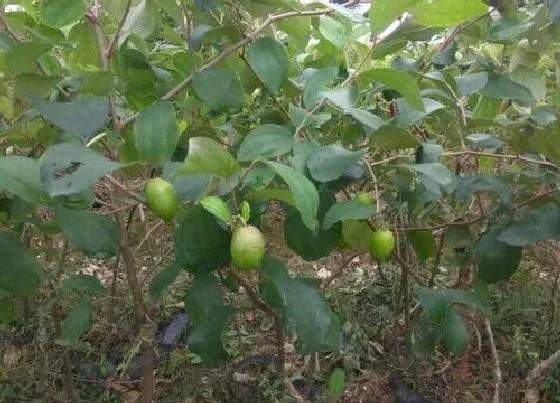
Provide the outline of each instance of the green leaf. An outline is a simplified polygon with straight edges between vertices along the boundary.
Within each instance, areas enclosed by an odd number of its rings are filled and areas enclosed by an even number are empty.
[[[80,303],[75,305],[64,320],[61,327],[60,334],[61,339],[71,344],[76,344],[79,340],[80,336],[89,330],[91,326],[93,318],[93,306],[89,303]]]
[[[58,102],[48,101],[36,98],[32,100],[33,106],[47,119],[56,126],[72,134],[85,139],[89,138],[99,129],[105,126],[108,116],[108,108],[106,98],[104,97],[87,96],[70,102]]]
[[[134,128],[136,136],[136,143],[141,156],[148,162],[152,164],[161,165],[171,159],[177,145],[179,138],[177,121],[174,108],[172,103],[167,101],[162,101],[148,107],[140,112],[135,122]]]
[[[295,205],[301,216],[302,220],[306,227],[313,231],[318,226],[317,215],[319,204],[319,196],[314,186],[302,173],[291,167],[275,162],[267,161],[266,164],[278,174],[287,184],[292,194]]]
[[[85,77],[84,80],[79,89],[80,94],[88,94],[100,96],[108,96],[110,92],[113,88],[113,76],[111,72],[107,71],[96,71],[88,73]]]
[[[141,0],[137,5],[131,8],[123,27],[123,38],[131,34],[135,34],[141,38],[145,39],[156,32],[159,27],[161,17],[155,0]]]
[[[451,308],[447,308],[447,312],[443,324],[442,341],[447,350],[456,355],[459,355],[463,353],[467,346],[468,340],[468,333],[463,318]]]
[[[420,261],[424,261],[431,257],[435,256],[437,250],[435,239],[431,231],[410,231],[406,233],[407,237],[413,248],[417,256]]]
[[[344,111],[347,113],[353,118],[370,129],[374,131],[387,124],[383,119],[367,111],[361,109],[351,108]]]
[[[223,200],[216,196],[206,196],[201,199],[200,203],[204,208],[207,211],[211,213],[219,219],[228,224],[230,224],[232,220],[232,216],[230,211],[227,205]]]
[[[246,57],[249,64],[257,76],[264,84],[268,90],[274,93],[283,87],[288,78],[289,60],[285,50],[283,46],[272,38],[266,37],[261,37],[248,48]]]
[[[398,98],[396,101],[397,109],[399,113],[394,123],[397,126],[403,128],[408,128],[418,123],[427,116],[436,111],[445,108],[445,105],[437,101],[430,98],[423,98],[424,112],[412,108],[408,103],[405,98]]]
[[[149,291],[151,296],[156,299],[160,298],[164,290],[173,283],[182,270],[181,266],[177,262],[173,262],[164,269],[158,272],[151,282],[149,287]]]
[[[474,93],[478,92],[484,88],[488,81],[488,72],[479,72],[475,73],[459,76],[454,76],[459,92],[460,96],[469,96]]]
[[[359,88],[355,82],[350,82],[352,83],[346,85],[333,88],[334,89],[324,90],[320,92],[320,96],[325,98],[329,100],[332,104],[343,110],[347,110],[353,108],[356,104],[359,94]]]
[[[241,218],[247,222],[250,220],[251,216],[251,208],[249,203],[245,200],[242,202],[241,209]]]
[[[407,72],[391,69],[376,69],[368,71],[368,78],[381,83],[391,89],[398,91],[407,101],[411,108],[421,111],[425,110],[419,87],[416,79]]]
[[[478,278],[487,283],[495,283],[500,281],[509,279],[515,272],[520,264],[522,252],[522,248],[517,246],[511,246],[499,240],[499,231],[494,231],[483,236],[479,241],[476,248],[476,261],[478,265]]]
[[[185,161],[183,166],[178,173],[185,175],[210,174],[224,177],[228,177],[240,170],[240,166],[237,162],[224,146],[211,138],[203,137],[192,137],[189,141],[189,153]]]
[[[221,293],[217,279],[210,275],[205,275],[201,276],[196,276],[192,286],[188,289],[185,304],[186,309],[193,324],[188,340],[189,349],[200,356],[202,361],[206,365],[216,365],[227,358],[227,353],[223,346],[221,339],[225,328],[232,310],[231,307],[222,304]]]
[[[377,0],[374,6],[370,8],[369,15],[372,33],[380,33],[398,17],[403,14],[416,4],[423,0]]]
[[[5,62],[9,72],[14,73],[32,73],[38,69],[36,62],[39,57],[49,51],[52,47],[52,45],[42,43],[30,42],[21,42],[14,45],[5,53]]]
[[[338,145],[332,145],[330,146],[324,146],[317,152],[312,155],[307,164],[311,175],[314,179],[320,182],[328,182],[336,180],[343,176],[347,171],[358,163],[364,155],[366,151],[350,151]]]
[[[338,350],[340,341],[340,321],[323,299],[317,286],[307,278],[291,278],[285,266],[274,258],[266,257],[262,261],[261,277],[259,285],[259,292],[264,301],[278,312],[285,328],[293,324],[298,337],[296,347],[299,354],[308,354],[313,352]]]
[[[411,12],[419,23],[428,26],[446,27],[456,25],[466,21],[471,18],[486,14],[489,7],[479,0],[462,0],[459,5],[455,0],[433,0],[428,3],[423,2],[412,9]]]
[[[61,289],[69,292],[72,291],[80,293],[84,293],[92,295],[98,295],[105,294],[106,291],[105,288],[97,277],[93,275],[81,274],[74,274],[69,276],[63,280],[61,285]]]
[[[512,44],[515,40],[529,29],[534,23],[530,21],[524,21],[515,19],[515,18],[502,17],[496,21],[492,21],[488,30],[488,41],[508,44]]]
[[[344,391],[345,373],[341,368],[336,368],[331,374],[329,378],[328,389],[330,396],[336,401],[341,397]]]
[[[369,252],[369,241],[373,232],[367,222],[363,221],[343,221],[342,226],[342,234],[344,242],[350,247],[356,251],[364,253]]]
[[[324,68],[315,71],[306,81],[305,84],[303,96],[303,101],[306,108],[308,110],[312,109],[321,97],[320,92],[336,78],[338,74],[338,68]]]
[[[361,220],[369,218],[373,212],[373,208],[357,200],[346,200],[344,201],[340,201],[332,205],[325,215],[323,221],[323,229],[328,229],[338,222],[350,220]]]
[[[214,216],[199,205],[188,210],[181,218],[175,233],[175,251],[178,264],[190,271],[196,274],[207,273],[221,268],[230,263],[230,254],[229,250],[230,236],[229,232],[221,228],[218,224]]]
[[[7,156],[5,157],[0,157],[0,187],[10,192],[24,200],[33,203],[37,203],[46,197],[43,191],[40,174],[40,162],[33,159],[21,156]]]
[[[0,266],[0,290],[4,290],[14,296],[26,296],[31,295],[34,289],[39,285],[41,273],[40,265],[35,259],[23,246],[19,240],[17,240],[13,234],[6,232],[0,232],[0,256],[2,256],[2,263]]]
[[[489,76],[488,81],[480,93],[490,98],[499,99],[507,99],[530,100],[534,99],[530,90],[524,86],[512,80],[507,76],[494,73]]]
[[[236,75],[233,71],[215,68],[211,68],[195,74],[192,81],[193,88],[198,98],[216,112],[224,112],[232,110],[241,110],[244,104],[244,94],[240,83]]]
[[[85,13],[86,9],[86,3],[81,0],[43,0],[41,3],[41,15],[44,23],[50,26],[60,28],[71,24],[80,20]]]
[[[40,169],[41,180],[46,191],[51,197],[79,193],[86,191],[100,178],[104,175],[121,167],[121,164],[112,161],[108,159],[103,155],[93,150],[77,144],[71,143],[64,143],[52,146],[48,148],[42,158]]]
[[[489,192],[496,193],[500,198],[503,203],[508,204],[511,202],[511,194],[507,185],[498,177],[488,174],[479,174],[481,175],[467,176],[461,176],[458,180],[455,196],[458,201],[463,202],[467,201],[474,192]]]
[[[9,325],[17,316],[16,306],[14,301],[5,297],[0,297],[0,324]]]
[[[370,146],[378,152],[383,152],[388,150],[408,148],[417,148],[419,141],[416,136],[415,136],[405,129],[390,125],[384,126],[375,131],[370,137]]]
[[[425,164],[407,165],[399,165],[399,166],[416,172],[423,175],[436,184],[441,188],[450,193],[453,189],[455,184],[455,177],[451,171],[444,165],[440,163],[423,163]]]
[[[326,230],[319,228],[312,230],[306,227],[302,220],[300,215],[296,210],[289,208],[284,223],[284,234],[289,247],[293,250],[306,261],[312,261],[328,255],[339,243],[341,232],[341,226],[337,225]],[[333,192],[321,192],[320,197],[320,204],[318,214],[319,220],[324,219],[325,212],[335,203],[336,199]]]
[[[282,126],[271,124],[265,124],[254,129],[245,136],[240,144],[237,156],[238,160],[244,162],[251,161],[259,157],[268,158],[276,157],[284,155],[291,151],[294,143],[294,138],[291,132],[286,128]]]
[[[59,206],[56,210],[56,216],[64,235],[75,246],[81,250],[88,256],[99,258],[107,258],[115,255],[117,251],[117,244],[118,232],[115,222],[100,214],[86,211],[67,209]]]
[[[336,47],[342,51],[347,45],[349,41],[349,38],[346,32],[345,26],[341,23],[333,18],[326,16],[321,16],[319,24],[319,31],[324,38],[331,43]]]
[[[548,239],[560,240],[560,210],[559,206],[553,203],[547,203],[546,205],[530,211],[521,219],[505,228],[498,236],[498,240],[512,246],[525,246],[533,244],[541,240]]]
[[[534,99],[538,101],[544,101],[547,94],[547,91],[545,77],[539,72],[535,70],[520,66],[510,73],[510,77],[512,80],[529,89]]]
[[[48,95],[57,83],[61,81],[60,77],[48,77],[34,73],[25,73],[17,76],[15,83],[15,93],[18,98],[29,99],[34,96],[39,97],[44,97]]]
[[[292,194],[289,190],[283,189],[271,188],[253,191],[246,194],[245,197],[246,200],[256,202],[262,202],[274,200],[281,202],[287,205],[295,207],[295,202]]]

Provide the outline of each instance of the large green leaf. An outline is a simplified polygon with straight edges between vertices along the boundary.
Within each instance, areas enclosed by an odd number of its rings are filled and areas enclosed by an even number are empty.
[[[355,82],[351,82],[350,84],[339,86],[329,90],[324,90],[320,92],[320,96],[328,99],[330,103],[343,110],[348,110],[355,107],[359,94],[359,88]]]
[[[496,21],[492,21],[488,30],[488,41],[508,44],[512,44],[515,40],[529,29],[533,24],[532,22],[519,20],[514,18],[502,17]]]
[[[332,225],[327,230],[319,227],[313,230],[308,229],[303,222],[299,213],[294,208],[288,208],[286,218],[284,222],[284,234],[289,247],[305,260],[312,261],[326,256],[339,244],[341,237],[341,225]],[[320,221],[322,221],[326,212],[336,201],[334,192],[325,191],[320,193],[320,203],[317,216]]]
[[[350,220],[361,220],[369,218],[373,212],[373,208],[357,200],[346,200],[344,201],[340,201],[332,205],[325,215],[323,221],[323,229],[328,229],[338,222]]]
[[[454,76],[460,95],[464,96],[468,96],[472,94],[480,91],[485,86],[488,81],[488,72],[479,72],[463,75]]]
[[[319,31],[324,38],[338,48],[338,49],[343,50],[346,46],[348,44],[349,38],[346,32],[345,26],[340,22],[333,18],[326,16],[321,16],[319,24]]]
[[[433,0],[428,3],[423,2],[412,9],[411,12],[418,22],[426,26],[431,26],[444,27],[456,25],[475,17],[488,13],[488,6],[484,4],[481,0],[463,0],[459,3],[455,0]]]
[[[34,107],[47,119],[52,123],[62,129],[81,138],[88,138],[94,134],[97,130],[105,126],[108,116],[108,108],[106,98],[102,97],[89,96],[68,102],[58,102],[43,100],[35,97],[32,102]]]
[[[498,177],[488,174],[479,174],[481,175],[467,176],[461,176],[458,180],[458,182],[455,195],[458,201],[463,202],[467,201],[474,192],[489,192],[496,193],[504,203],[508,204],[511,200],[511,194],[507,185]]]
[[[161,17],[155,0],[141,0],[137,5],[131,8],[123,27],[123,34],[128,35],[133,34],[137,35],[141,38],[145,39],[156,32],[159,27]]]
[[[493,73],[493,74],[489,75],[488,81],[480,93],[490,98],[501,99],[509,99],[530,100],[534,99],[530,90],[526,87],[512,80],[507,76]]]
[[[39,264],[35,259],[11,233],[5,232],[0,232],[0,256],[2,256],[2,263],[0,266],[0,290],[5,291],[14,296],[26,296],[31,294],[35,288],[39,285],[41,273]]]
[[[398,115],[394,122],[395,125],[402,128],[408,128],[418,123],[427,116],[434,112],[445,108],[445,105],[437,101],[430,98],[423,98],[424,111],[422,111],[412,108],[408,103],[405,98],[398,98],[396,101],[397,109],[399,114]]]
[[[242,108],[244,104],[244,94],[240,83],[235,73],[230,70],[211,68],[195,74],[192,82],[193,88],[198,98],[216,112],[224,112],[232,110],[238,110]]]
[[[41,3],[41,13],[44,23],[53,27],[63,27],[71,24],[81,19],[86,10],[86,2],[79,0],[43,0]]]
[[[231,307],[222,304],[221,293],[217,279],[210,275],[196,276],[192,286],[188,289],[185,304],[186,309],[193,324],[188,340],[188,344],[191,351],[199,355],[203,363],[207,365],[215,365],[227,358],[227,353],[223,346],[221,339],[225,328],[232,310]]]
[[[246,57],[249,64],[259,79],[263,82],[267,89],[274,93],[278,91],[284,84],[288,78],[289,60],[285,50],[283,46],[272,38],[266,37],[261,37],[248,48]]]
[[[285,127],[273,124],[265,124],[254,129],[245,136],[239,148],[237,156],[238,160],[244,162],[253,160],[259,157],[268,158],[276,157],[286,154],[291,151],[294,143],[294,138],[291,132]]]
[[[49,147],[43,155],[40,170],[41,180],[46,191],[52,197],[62,195],[66,195],[84,192],[88,189],[100,178],[104,175],[121,167],[121,164],[112,161],[108,159],[103,155],[93,150],[77,144],[71,143],[64,143]]]
[[[5,53],[5,63],[10,73],[31,73],[37,70],[36,60],[42,55],[47,52],[52,48],[52,45],[43,43],[29,42],[21,42],[14,45]]]
[[[33,159],[21,156],[7,156],[0,158],[0,187],[14,194],[22,199],[32,203],[36,203],[45,198],[40,176],[40,162]]]
[[[442,341],[447,350],[456,355],[460,355],[464,351],[467,346],[468,340],[468,332],[463,318],[451,308],[447,308],[445,320],[443,324],[442,335]]]
[[[431,231],[410,231],[406,233],[406,234],[409,241],[412,245],[415,252],[417,256],[420,261],[424,261],[431,257],[435,256],[436,250],[436,244],[435,239]]]
[[[168,286],[172,284],[181,272],[182,270],[181,266],[176,262],[172,262],[169,266],[158,272],[151,282],[149,287],[149,291],[151,296],[156,299],[160,298],[163,292]]]
[[[338,76],[338,68],[324,68],[315,71],[305,82],[303,97],[303,102],[307,110],[311,110],[321,98],[320,92]]]
[[[510,225],[499,233],[498,240],[512,246],[525,246],[533,244],[541,240],[548,239],[560,240],[560,209],[558,205],[553,203],[549,203],[545,205],[530,211],[522,218],[518,221]]]
[[[26,73],[17,75],[15,85],[15,93],[18,98],[29,99],[33,97],[43,97],[47,96],[57,83],[61,80],[60,77],[48,77],[34,73]]]
[[[65,237],[72,242],[72,244],[81,250],[88,256],[99,258],[107,258],[115,255],[117,250],[117,244],[118,232],[115,222],[104,216],[97,213],[79,210],[75,210],[59,207],[56,210],[56,216]]]
[[[141,156],[148,162],[154,164],[161,165],[170,159],[174,152],[179,139],[178,132],[177,121],[173,104],[167,101],[161,101],[141,111],[135,122],[136,143]]]
[[[350,108],[345,111],[353,118],[370,129],[374,131],[378,130],[381,127],[387,124],[383,119],[365,110],[361,109],[354,108]]]
[[[416,4],[423,0],[377,0],[370,8],[369,15],[372,33],[380,33],[398,17],[403,14]]]
[[[224,177],[228,177],[240,170],[240,166],[237,162],[224,146],[211,138],[203,137],[192,137],[189,141],[189,152],[183,166],[178,172],[178,174],[191,175],[206,174],[210,174]]]
[[[93,318],[93,306],[89,303],[80,303],[74,306],[62,323],[60,334],[61,339],[68,343],[73,344],[77,343],[81,335],[88,331],[91,326]]]
[[[350,151],[338,145],[333,145],[329,146],[324,146],[310,157],[307,164],[311,175],[314,179],[320,182],[327,182],[336,180],[343,176],[346,172],[358,163],[364,155],[365,151]]]
[[[499,238],[499,231],[494,231],[483,236],[479,241],[476,248],[476,259],[478,266],[478,277],[486,283],[494,283],[500,281],[509,279],[515,272],[520,264],[522,253],[522,248],[518,246],[512,246],[502,242]]]
[[[411,108],[421,111],[425,110],[419,87],[416,79],[406,72],[392,69],[375,69],[367,72],[368,78],[381,83],[391,89],[398,91],[407,101]]]
[[[369,252],[369,241],[373,233],[372,229],[370,227],[367,222],[363,221],[342,221],[342,236],[345,243],[351,248],[357,251],[364,253]]]
[[[510,78],[514,81],[529,89],[534,99],[538,101],[544,101],[547,94],[547,92],[545,76],[539,72],[535,70],[520,66],[510,73]]]
[[[293,168],[286,165],[269,161],[265,163],[278,174],[287,184],[292,194],[295,205],[301,216],[301,218],[306,227],[313,231],[317,228],[318,224],[317,219],[317,214],[319,206],[319,195],[313,184],[300,172]]]
[[[370,135],[370,146],[377,151],[381,152],[394,149],[405,148],[415,148],[418,146],[419,142],[418,138],[405,129],[390,125],[381,127]]]
[[[434,182],[438,186],[447,192],[451,192],[454,188],[455,184],[455,177],[451,171],[444,165],[440,163],[423,163],[425,164],[407,165],[399,165],[402,167],[418,173],[421,180],[424,179],[422,176]],[[425,181],[423,181],[424,185],[427,185]]]
[[[179,222],[175,235],[175,251],[178,264],[190,271],[197,274],[210,272],[221,268],[230,263],[230,254],[229,250],[230,236],[229,232],[220,227],[217,222],[215,217],[199,205],[184,213]]]
[[[309,278],[291,278],[285,266],[274,258],[264,257],[262,264],[261,277],[259,285],[259,292],[265,302],[280,314],[283,323],[286,328],[293,324],[298,337],[296,347],[300,354],[308,354],[312,352],[338,350],[340,341],[340,321],[323,299],[318,288]]]

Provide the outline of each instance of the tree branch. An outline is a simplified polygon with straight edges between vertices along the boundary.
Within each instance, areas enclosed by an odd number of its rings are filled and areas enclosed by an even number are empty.
[[[244,46],[254,41],[262,31],[266,29],[268,26],[277,21],[288,18],[302,16],[313,16],[331,14],[334,10],[330,9],[326,9],[324,10],[300,11],[288,12],[269,16],[262,24],[251,33],[247,35],[244,39],[234,44],[227,47],[220,53],[200,68],[197,72],[201,72],[210,68],[218,64],[224,59]],[[160,100],[170,100],[177,96],[182,91],[191,83],[194,76],[194,73],[187,77],[175,87],[168,91]],[[123,126],[125,126],[135,121],[139,114],[134,114],[121,122]]]
[[[118,43],[119,37],[130,11],[131,5],[131,0],[128,0],[125,11],[122,18],[112,39],[106,48],[104,57],[109,61],[115,49],[116,44]]]
[[[499,356],[495,344],[493,334],[489,320],[485,318],[485,327],[488,335],[490,347],[494,363],[494,374],[495,378],[493,403],[500,403],[500,392],[502,380],[502,375]]]
[[[530,371],[526,378],[526,382],[530,383],[540,377],[549,367],[555,363],[560,360],[560,349],[553,354],[545,360],[539,363],[534,369]]]

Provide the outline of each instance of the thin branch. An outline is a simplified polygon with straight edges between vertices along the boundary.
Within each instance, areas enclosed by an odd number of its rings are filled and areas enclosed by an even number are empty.
[[[526,382],[530,383],[540,377],[550,366],[554,364],[558,361],[560,361],[560,349],[553,354],[545,360],[541,362],[535,367],[529,373],[526,378]]]
[[[254,305],[266,313],[276,318],[277,314],[259,297],[245,277],[232,268],[227,270],[227,274],[231,276],[244,288]]]
[[[133,252],[133,255],[136,255],[137,253],[144,244],[150,237],[152,233],[164,223],[164,221],[160,220],[148,231],[144,237],[139,243]]]
[[[494,338],[490,322],[487,318],[484,320],[486,331],[488,335],[490,347],[494,363],[494,370],[493,370],[495,378],[493,403],[500,403],[500,392],[502,380],[502,375],[499,356],[495,345]]]
[[[224,59],[244,46],[254,41],[262,31],[266,29],[270,25],[275,22],[284,19],[301,16],[313,16],[330,14],[334,11],[331,9],[327,9],[323,10],[301,11],[288,12],[269,16],[262,24],[251,33],[247,35],[244,39],[234,44],[227,47],[220,53],[200,68],[199,72],[206,70],[218,64]],[[194,73],[187,77],[175,87],[168,91],[160,100],[170,100],[177,96],[182,91],[191,83],[194,76]],[[133,122],[137,118],[138,114],[135,114],[122,121],[122,125],[125,126]]]
[[[349,258],[343,261],[332,273],[329,277],[324,279],[322,286],[322,288],[324,288],[328,286],[337,278],[341,276],[346,268],[351,264],[354,259],[360,256],[360,254],[354,254]]]
[[[104,175],[108,181],[109,181],[117,187],[135,200],[143,204],[145,203],[145,200],[142,200],[137,194],[130,190],[124,185],[117,180],[109,174]]]
[[[118,42],[120,34],[123,28],[131,8],[131,0],[128,0],[125,11],[122,18],[112,39],[108,45],[105,51],[105,58],[109,61],[111,57],[114,52],[115,47]]]
[[[555,188],[545,192],[539,193],[524,201],[520,202],[515,205],[517,208],[522,207],[535,201],[538,199],[551,195],[559,191],[559,188]]]
[[[533,164],[550,167],[556,169],[560,169],[560,167],[552,162],[525,157],[519,155],[503,154],[499,154],[483,152],[479,152],[468,150],[462,150],[464,151],[452,152],[446,152],[441,155],[446,156],[460,156],[464,155],[481,156],[485,156],[504,159],[518,160]]]

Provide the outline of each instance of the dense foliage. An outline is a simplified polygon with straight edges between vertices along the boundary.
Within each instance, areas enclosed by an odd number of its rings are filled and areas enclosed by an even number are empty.
[[[351,7],[286,0],[95,0],[1,1],[0,64],[0,125],[4,155],[0,159],[2,230],[0,234],[0,318],[7,324],[18,316],[43,283],[54,285],[49,297],[57,340],[70,347],[92,326],[95,297],[107,291],[95,276],[63,273],[69,245],[90,257],[105,259],[118,255],[125,267],[135,318],[142,340],[145,399],[153,395],[151,306],[183,270],[193,276],[184,303],[193,323],[187,344],[205,364],[214,365],[228,357],[220,338],[233,310],[222,298],[222,284],[236,293],[241,283],[256,306],[276,320],[279,376],[284,376],[284,332],[295,333],[297,352],[304,354],[338,349],[342,322],[325,301],[318,284],[302,276],[291,276],[284,262],[266,255],[257,271],[238,272],[230,262],[231,232],[250,224],[257,227],[271,200],[280,203],[285,212],[284,231],[287,244],[306,261],[316,260],[342,248],[369,253],[369,240],[378,228],[394,232],[394,258],[400,266],[403,288],[413,279],[423,286],[415,298],[421,308],[409,314],[414,302],[405,297],[403,312],[413,353],[431,355],[437,346],[460,355],[469,342],[464,312],[485,315],[489,284],[509,279],[519,266],[524,248],[544,239],[560,239],[560,209],[557,198],[560,151],[558,111],[560,107],[560,0],[549,0],[544,4],[471,0],[375,0],[368,17],[357,14]],[[145,204],[174,227],[175,256],[169,266],[161,268],[146,294],[139,279],[126,219]],[[37,259],[30,239],[41,234],[50,239],[65,237],[59,264]],[[439,271],[443,250],[453,250],[458,279]],[[164,177],[163,188],[143,193],[148,177]],[[415,274],[415,267],[430,268],[428,277]],[[251,269],[259,265],[260,256],[247,258]],[[402,14],[397,28],[384,30]]]

